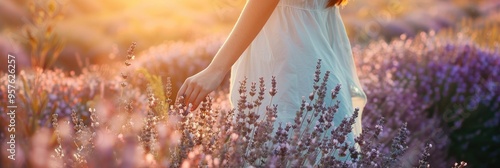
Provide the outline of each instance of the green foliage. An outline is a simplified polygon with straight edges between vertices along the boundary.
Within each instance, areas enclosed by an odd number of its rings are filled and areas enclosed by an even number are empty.
[[[22,86],[23,92],[17,92],[20,93],[25,93],[23,94],[18,94],[20,101],[21,99],[21,104],[25,110],[25,113],[29,114],[28,124],[27,127],[29,128],[27,132],[29,136],[33,135],[38,129],[39,126],[40,128],[39,121],[42,119],[43,115],[48,115],[43,113],[44,110],[47,106],[49,100],[48,97],[48,93],[46,90],[40,89],[40,79],[35,79],[35,83],[29,83],[25,76],[21,75],[20,74],[20,78],[22,82]]]
[[[443,30],[438,33],[438,36],[453,39],[460,38],[464,38],[460,40],[469,40],[482,47],[485,47],[490,49],[494,49],[500,47],[500,13],[496,13],[491,15],[484,18],[479,18],[475,20],[471,19],[465,19],[460,22],[457,26]]]
[[[24,25],[23,29],[24,29],[25,42],[27,43],[31,52],[31,62],[32,66],[44,69],[48,69],[52,67],[62,51],[65,45],[62,39],[54,30],[56,23],[61,17],[61,7],[58,3],[53,0],[45,0],[41,1],[33,1],[29,3],[29,10],[31,15],[29,24]]]
[[[492,159],[500,157],[499,149],[500,149],[499,137],[500,133],[498,127],[490,125],[493,119],[500,117],[487,105],[482,104],[477,107],[476,112],[471,113],[464,119],[462,124],[463,126],[451,132],[450,137],[452,146],[449,150],[450,155],[459,160],[467,160],[468,164],[474,167],[491,167],[500,163],[498,159]],[[448,124],[454,124],[453,122]]]
[[[164,84],[163,84],[161,76],[150,74],[147,69],[143,68],[140,68],[136,71],[139,73],[143,75],[146,79],[152,90],[155,97],[161,101],[161,100],[165,100],[167,99],[165,93],[166,93],[164,89]],[[164,112],[166,113],[169,106],[170,105],[166,102],[168,104],[163,104],[160,106],[156,106],[154,110],[157,112]]]

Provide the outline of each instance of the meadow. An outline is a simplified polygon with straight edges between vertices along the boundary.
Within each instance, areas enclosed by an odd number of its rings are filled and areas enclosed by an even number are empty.
[[[493,167],[499,164],[500,140],[500,3],[488,0],[471,2],[463,0],[415,1],[380,0],[368,1],[354,0],[341,10],[352,45],[359,78],[369,100],[361,116],[356,114],[335,125],[329,124],[338,107],[334,105],[326,107],[321,105],[324,100],[335,100],[337,88],[323,88],[329,77],[328,72],[317,72],[315,81],[311,81],[312,98],[304,100],[294,123],[284,124],[276,131],[272,127],[278,108],[262,98],[264,94],[275,95],[274,79],[263,79],[256,83],[242,81],[240,91],[242,96],[236,107],[231,108],[228,99],[228,80],[216,91],[210,94],[198,110],[192,111],[175,94],[184,80],[207,66],[224,41],[244,4],[242,0],[220,0],[198,1],[186,0],[120,1],[116,0],[96,1],[0,1],[0,49],[2,69],[0,75],[0,115],[1,167],[283,167]],[[362,117],[364,130],[356,140],[356,144],[347,144],[345,139],[356,117]],[[15,137],[11,139],[12,117],[8,112],[12,93],[9,85],[15,85]],[[10,54],[15,57],[15,71],[7,69]],[[15,160],[8,158],[14,138]],[[259,115],[254,112],[258,108],[265,108],[267,112]]]

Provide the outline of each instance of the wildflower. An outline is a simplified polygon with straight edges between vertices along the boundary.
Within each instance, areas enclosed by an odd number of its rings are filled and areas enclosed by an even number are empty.
[[[123,79],[127,79],[128,77],[128,75],[127,75],[122,72],[121,75]]]
[[[269,92],[269,93],[271,96],[275,96],[277,92],[276,85],[276,80],[275,76],[272,76],[272,80],[271,85],[272,86]]]

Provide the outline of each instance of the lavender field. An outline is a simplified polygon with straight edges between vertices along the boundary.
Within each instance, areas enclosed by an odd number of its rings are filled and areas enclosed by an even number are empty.
[[[500,3],[492,0],[469,1],[463,0],[429,0],[415,1],[375,0],[371,1],[353,0],[341,10],[352,45],[358,75],[369,100],[361,116],[356,112],[336,125],[330,124],[340,102],[324,107],[323,101],[334,101],[342,86],[326,88],[330,73],[317,71],[309,87],[312,94],[306,96],[296,114],[295,122],[281,125],[276,131],[272,129],[279,108],[263,97],[266,93],[272,96],[278,91],[272,78],[258,81],[242,81],[240,89],[241,98],[236,107],[231,108],[228,95],[229,75],[217,91],[211,93],[197,110],[192,111],[175,95],[186,78],[204,69],[222,45],[245,2],[241,0],[215,0],[201,1],[187,0],[117,1],[8,0],[0,2],[0,52],[1,56],[0,83],[0,167],[444,167],[495,167],[500,164],[500,95]],[[351,145],[346,140],[356,117],[362,117],[363,132]],[[259,108],[266,108],[266,114],[254,113]]]

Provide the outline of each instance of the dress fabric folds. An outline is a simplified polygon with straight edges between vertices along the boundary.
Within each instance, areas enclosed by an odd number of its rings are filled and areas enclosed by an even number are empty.
[[[277,93],[272,100],[272,104],[278,104],[278,115],[275,125],[275,129],[280,122],[284,124],[294,122],[294,118],[303,98],[307,99],[313,90],[314,74],[318,59],[321,59],[321,79],[326,71],[330,71],[327,87],[327,93],[325,105],[332,106],[339,99],[340,107],[334,118],[335,127],[346,117],[350,117],[356,107],[360,109],[358,118],[352,130],[355,136],[361,133],[361,118],[363,109],[367,101],[367,97],[360,84],[356,70],[349,40],[338,7],[325,8],[328,0],[281,0],[265,25],[258,35],[232,67],[230,81],[230,98],[231,106],[236,108],[240,95],[238,91],[240,87],[240,82],[247,78],[247,87],[248,91],[251,82],[256,82],[258,88],[260,76],[264,78],[266,87],[266,94],[265,99],[258,112],[263,117],[265,113],[265,108],[269,103],[270,97],[269,92],[272,76],[276,76],[277,86]],[[335,101],[331,99],[330,94],[337,84],[341,84],[341,90]],[[354,142],[353,134],[349,134],[348,141]],[[251,100],[248,95],[247,100]]]

